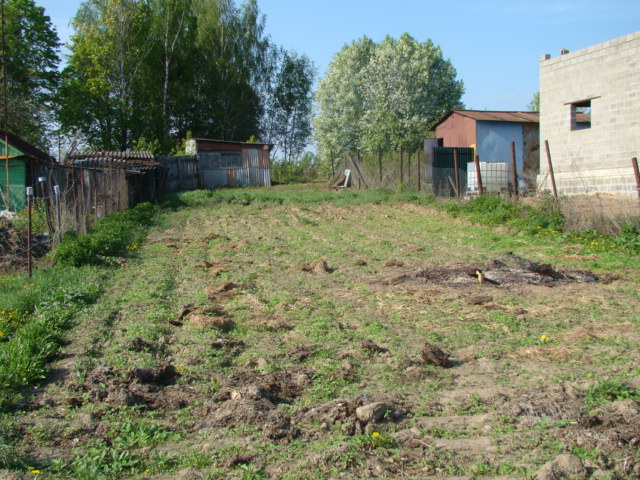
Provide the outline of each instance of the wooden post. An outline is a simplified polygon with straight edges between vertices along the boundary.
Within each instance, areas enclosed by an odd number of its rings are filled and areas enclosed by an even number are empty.
[[[417,179],[417,191],[420,192],[421,190],[421,179],[420,158],[420,150],[416,150],[416,159]]]
[[[379,177],[379,181],[380,185],[378,186],[382,187],[382,157],[381,146],[382,145],[378,144],[378,157]]]
[[[634,172],[636,183],[637,191],[639,199],[640,199],[640,174],[638,166],[638,161],[636,157],[632,157],[632,165]]]
[[[511,140],[511,154],[512,174],[513,190],[514,196],[517,202],[519,195],[518,182],[517,167],[516,163],[515,142]]]
[[[558,196],[553,168],[551,156],[549,147],[549,143],[548,140],[545,140],[545,144],[546,152],[548,163],[549,172],[552,185],[552,189],[554,197],[557,201]]]
[[[403,185],[403,149],[401,144],[399,148],[400,160],[400,185]]]
[[[28,273],[28,277],[31,278],[32,276],[32,242],[32,205],[33,187],[27,187],[26,190],[27,201],[28,219],[27,244],[27,251]]]
[[[478,189],[479,195],[483,195],[484,191],[481,174],[479,159],[479,155],[475,155],[474,160],[476,170],[476,174],[478,186]]]
[[[455,184],[456,196],[459,200],[460,198],[460,185],[459,166],[458,149],[454,147],[454,158],[455,180]]]
[[[408,188],[411,189],[412,182],[411,179],[412,168],[411,165],[411,156],[410,152],[407,152],[407,168],[408,180]]]

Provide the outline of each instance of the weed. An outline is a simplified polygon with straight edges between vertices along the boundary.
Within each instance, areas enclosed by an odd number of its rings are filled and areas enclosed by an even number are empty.
[[[585,394],[584,401],[590,408],[594,408],[605,403],[620,400],[632,399],[636,400],[640,400],[640,394],[632,387],[625,384],[618,380],[601,380],[586,390]]]

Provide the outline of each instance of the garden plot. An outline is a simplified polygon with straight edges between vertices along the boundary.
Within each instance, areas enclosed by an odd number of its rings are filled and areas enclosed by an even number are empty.
[[[171,213],[117,273],[108,292],[81,320],[62,359],[53,366],[67,373],[41,388],[11,417],[11,431],[20,454],[46,478],[287,478],[522,478],[555,479],[562,473],[580,478],[633,478],[640,475],[640,371],[640,330],[637,267],[613,270],[592,257],[563,264],[562,252],[537,239],[475,226],[427,208],[409,204],[365,205],[250,203],[242,206],[215,201]]]

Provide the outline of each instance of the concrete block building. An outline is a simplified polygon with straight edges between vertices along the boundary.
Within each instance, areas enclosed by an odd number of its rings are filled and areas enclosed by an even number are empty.
[[[563,49],[560,56],[553,58],[549,55],[543,55],[540,60],[540,173],[538,177],[538,190],[551,190],[544,144],[545,140],[549,142],[556,182],[559,193],[569,195],[574,194],[604,192],[627,195],[636,195],[636,187],[631,158],[640,156],[640,31],[571,53]]]

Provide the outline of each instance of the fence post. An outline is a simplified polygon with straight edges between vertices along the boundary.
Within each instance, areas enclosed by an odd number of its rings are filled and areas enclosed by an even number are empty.
[[[403,149],[401,144],[399,148],[400,164],[400,184],[402,187],[403,183]]]
[[[637,157],[633,157],[632,160],[632,165],[634,172],[636,183],[637,191],[639,199],[640,199],[640,174],[638,166],[638,162]]]
[[[32,236],[32,207],[33,187],[27,187],[26,190],[27,203],[28,217],[27,242],[27,247],[28,277],[31,278],[32,276],[32,251],[31,253],[32,246],[31,242]]]
[[[421,181],[420,156],[420,152],[419,148],[416,152],[416,159],[417,179],[417,191],[420,192],[421,190]]]
[[[454,147],[454,160],[455,178],[455,182],[456,196],[459,200],[460,198],[460,185],[459,166],[458,149]]]
[[[482,181],[480,165],[479,161],[479,157],[480,156],[476,155],[474,157],[474,161],[476,170],[476,174],[478,186],[478,190],[480,196],[484,194],[484,190]]]
[[[378,144],[378,161],[379,175],[379,179],[380,187],[382,187],[382,159],[381,146],[382,145]]]
[[[510,144],[511,148],[511,154],[512,174],[513,190],[516,201],[518,200],[519,195],[518,182],[517,167],[516,163],[515,142],[512,140]]]
[[[411,189],[412,183],[411,175],[412,171],[411,160],[411,154],[409,150],[407,153],[407,174],[408,188]]]
[[[548,140],[545,140],[546,156],[547,154],[548,165],[554,198],[555,198],[557,201],[558,197],[556,186],[555,179],[552,162],[549,146],[549,144]]]
[[[53,188],[56,207],[56,213],[57,233],[56,231],[57,242],[60,243],[61,241],[62,234],[61,215],[60,188],[57,184]]]

